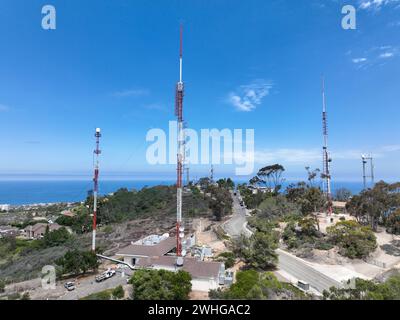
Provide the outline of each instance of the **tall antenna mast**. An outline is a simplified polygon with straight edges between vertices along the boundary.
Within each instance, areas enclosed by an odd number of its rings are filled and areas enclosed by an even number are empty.
[[[326,102],[325,91],[325,81],[323,76],[322,79],[322,93],[323,111],[322,115],[323,127],[323,138],[324,142],[323,149],[323,169],[324,191],[327,202],[328,210],[328,214],[331,215],[333,211],[332,206],[331,182],[330,165],[332,161],[328,149],[328,137],[327,114]]]
[[[367,163],[366,156],[364,155],[362,155],[362,159],[363,171],[363,182],[364,190],[368,189],[367,188],[367,183],[366,178],[367,180],[366,171],[366,167]]]
[[[371,186],[373,187],[375,183],[374,164],[374,160],[372,155],[364,155],[363,153],[362,157],[363,171],[363,182],[364,190],[368,189],[367,188],[367,178],[370,178],[371,180]],[[370,164],[370,176],[368,176],[366,172],[366,168],[369,160]]]
[[[182,75],[183,59],[183,27],[181,24],[180,31],[180,48],[179,71],[179,81],[176,86],[176,90],[175,113],[177,117],[178,125],[178,142],[177,165],[177,211],[176,234],[176,244],[177,266],[183,266],[182,247],[182,240],[184,236],[184,228],[182,225],[182,177],[183,172],[184,148],[184,133],[183,112],[183,108],[184,86]]]
[[[101,135],[101,131],[100,128],[96,128],[95,136],[96,138],[96,148],[94,151],[95,156],[94,169],[94,176],[93,180],[94,184],[93,197],[93,221],[92,242],[92,251],[94,252],[96,249],[96,240],[97,218],[97,204],[98,188],[99,166],[99,155],[101,154],[101,150],[99,148],[99,144]]]

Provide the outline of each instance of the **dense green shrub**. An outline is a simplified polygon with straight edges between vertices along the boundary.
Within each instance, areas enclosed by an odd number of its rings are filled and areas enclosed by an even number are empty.
[[[342,221],[333,226],[327,228],[327,233],[330,238],[331,242],[339,247],[339,253],[344,256],[348,257],[352,259],[359,258],[364,258],[374,251],[377,247],[376,237],[370,227],[363,226],[358,223],[354,221]]]
[[[129,282],[133,287],[133,300],[187,300],[191,291],[192,284],[191,283],[191,275],[184,271],[173,272],[162,270],[136,270]]]

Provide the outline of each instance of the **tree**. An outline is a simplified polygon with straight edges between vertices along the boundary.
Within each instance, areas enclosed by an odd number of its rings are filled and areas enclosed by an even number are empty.
[[[117,299],[121,299],[124,298],[124,293],[125,295],[123,287],[120,285],[115,288],[114,288],[112,292],[112,296]]]
[[[0,280],[0,293],[4,293],[5,291],[5,281],[1,279]]]
[[[135,272],[129,282],[133,287],[133,294],[132,298],[135,300],[187,300],[191,291],[191,275],[184,271],[173,272],[164,270],[146,270],[142,269]]]
[[[56,264],[61,267],[61,273],[64,274],[75,274],[73,275],[84,274],[91,270],[95,270],[98,268],[99,264],[97,257],[95,253],[91,251],[81,251],[74,249],[76,250],[69,251],[61,258],[56,261]]]
[[[267,166],[259,170],[258,174],[256,175],[260,178],[260,182],[261,182],[266,185],[276,193],[278,193],[281,188],[284,181],[282,177],[282,175],[285,170],[283,166],[279,164],[274,164],[276,165]]]
[[[257,213],[257,217],[270,220],[274,220],[278,218],[280,219],[289,216],[296,216],[301,215],[300,211],[299,206],[294,203],[288,201],[287,198],[282,195],[279,195],[275,197],[270,197],[264,200],[258,207]]]
[[[377,229],[378,223],[384,220],[384,216],[388,214],[392,208],[397,208],[400,206],[399,183],[390,185],[382,181],[375,185],[373,189],[365,190],[360,193],[360,195],[354,196],[347,205],[348,212],[357,218],[357,221],[363,224],[369,224],[375,232]]]
[[[333,247],[328,245],[323,237],[322,233],[319,232],[317,218],[314,216],[307,216],[296,223],[294,220],[288,223],[282,235],[283,240],[289,249],[297,249],[299,248],[306,251],[309,249],[314,248],[326,250],[325,248],[331,248]]]
[[[263,181],[257,176],[254,177],[249,180],[249,184],[254,187],[256,187]]]
[[[400,300],[400,275],[396,274],[398,275],[391,276],[386,282],[382,283],[376,283],[372,281],[357,278],[355,281],[355,288],[337,288],[333,287],[329,290],[323,292],[323,296],[325,300]]]
[[[309,186],[311,187],[315,187],[315,180],[318,175],[319,177],[320,171],[320,169],[311,170],[311,168],[309,167],[304,168],[306,169],[308,176]]]
[[[388,215],[385,220],[385,225],[387,228],[387,232],[393,234],[399,235],[400,233],[400,209],[397,209]]]
[[[327,233],[331,241],[339,247],[339,253],[342,255],[352,259],[359,258],[364,258],[366,257],[377,248],[376,237],[373,232],[369,227],[363,226],[355,221],[342,221],[333,226],[327,228]]]
[[[223,179],[221,179],[217,181],[217,183],[220,188],[224,188],[228,190],[230,190],[234,189],[235,185],[231,178]]]
[[[211,179],[208,177],[202,177],[204,178],[200,178],[198,183],[203,191],[207,189],[212,183]]]
[[[216,218],[217,221],[221,221],[224,216],[232,213],[232,205],[233,201],[230,193],[227,189],[213,186],[214,187],[209,187],[209,190],[211,194],[211,199],[209,205],[209,206],[213,213]]]
[[[352,193],[349,189],[343,188],[339,188],[341,189],[337,189],[335,193],[335,199],[338,201],[346,202],[352,197]]]
[[[49,225],[48,227],[47,225],[45,234],[42,240],[45,246],[46,247],[50,247],[57,246],[63,244],[72,238],[70,234],[67,230],[67,229],[63,227],[57,230],[51,231],[49,231]]]
[[[235,283],[229,288],[225,290],[218,289],[209,291],[209,296],[211,299],[236,300],[266,300],[275,298],[278,299],[302,299],[306,296],[290,285],[280,282],[272,272],[262,272],[260,273],[254,270],[237,271]]]
[[[270,270],[275,268],[278,262],[278,256],[275,251],[278,248],[279,234],[271,229],[269,233],[263,232],[257,232],[253,234],[251,238],[247,238],[243,236],[237,240],[234,244],[234,253],[240,258],[251,268],[258,270]]]
[[[301,183],[293,184],[289,185],[286,190],[286,198],[290,201],[298,205],[301,209],[302,215],[308,215],[317,211],[324,207],[326,201],[322,192],[320,188],[311,187],[307,186],[305,182],[299,182]]]

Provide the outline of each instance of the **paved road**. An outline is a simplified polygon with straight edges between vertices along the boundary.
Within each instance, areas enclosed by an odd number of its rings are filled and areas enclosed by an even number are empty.
[[[326,275],[318,271],[308,264],[303,260],[292,255],[282,250],[278,249],[277,252],[279,256],[279,268],[297,279],[302,280],[308,283],[315,289],[321,293],[326,290],[333,286],[341,288],[342,284],[333,279]]]
[[[124,272],[126,273],[124,277],[122,277],[121,273],[117,272],[115,276],[102,282],[98,283],[95,280],[95,276],[91,276],[80,281],[76,285],[76,289],[72,291],[65,290],[65,294],[64,294],[57,299],[62,300],[77,300],[83,297],[85,297],[91,294],[114,288],[120,285],[126,285],[129,278],[127,274],[131,274],[132,273],[129,269]]]
[[[279,269],[280,269],[288,274],[293,278],[298,280],[302,280],[308,283],[316,290],[321,293],[333,286],[340,287],[342,286],[342,284],[315,269],[305,261],[293,255],[282,250],[278,249],[277,253],[279,257]],[[234,238],[243,234],[247,236],[251,236],[251,231],[246,226],[247,219],[246,214],[246,209],[240,206],[240,195],[234,196],[232,192],[233,204],[233,217],[223,225],[225,232],[230,236]]]
[[[240,195],[241,194],[237,193],[236,197],[232,191],[231,194],[233,201],[233,214],[232,218],[223,225],[223,227],[226,233],[233,238],[238,237],[243,234],[248,234],[248,230],[245,226],[247,221],[246,214],[247,213],[246,208],[240,205]]]

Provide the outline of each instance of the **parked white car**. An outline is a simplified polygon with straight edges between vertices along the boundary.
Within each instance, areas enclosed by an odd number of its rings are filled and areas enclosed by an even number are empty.
[[[101,282],[108,279],[112,277],[116,274],[116,271],[111,269],[108,269],[108,270],[99,275],[97,275],[95,279],[97,283],[98,282]]]
[[[64,287],[69,291],[71,291],[75,290],[76,286],[75,288],[75,283],[73,282],[68,282],[64,284]]]

